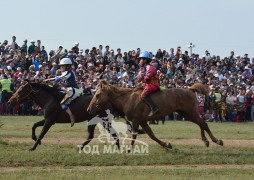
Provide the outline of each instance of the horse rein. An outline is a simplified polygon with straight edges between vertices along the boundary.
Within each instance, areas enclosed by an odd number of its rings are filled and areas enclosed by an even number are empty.
[[[37,91],[32,88],[31,84],[30,83],[29,85],[31,89],[31,91],[23,98],[20,100],[24,99],[23,100],[30,96],[31,96],[32,93],[35,93],[32,95],[34,95],[40,91],[38,89]],[[18,97],[17,99],[18,103],[20,99]]]

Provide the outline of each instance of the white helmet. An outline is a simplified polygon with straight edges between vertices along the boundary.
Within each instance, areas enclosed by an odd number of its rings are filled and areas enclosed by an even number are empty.
[[[72,61],[68,58],[65,58],[61,59],[59,66],[60,65],[72,65]]]

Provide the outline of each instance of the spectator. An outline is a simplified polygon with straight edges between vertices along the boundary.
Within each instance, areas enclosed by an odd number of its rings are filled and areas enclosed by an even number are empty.
[[[42,61],[46,61],[44,62],[48,61],[48,55],[46,49],[45,51],[45,46],[41,46],[41,51],[40,52],[42,60]]]
[[[172,60],[174,57],[174,49],[172,47],[170,50],[170,53],[168,57],[168,60]]]
[[[36,45],[38,52],[41,52],[42,48],[41,50],[41,40],[37,40],[37,47]]]
[[[79,54],[79,46],[78,48],[79,44],[80,43],[76,42],[74,48],[73,46],[71,50],[74,52],[72,53]]]
[[[34,57],[32,57],[32,64],[34,65],[34,69],[35,71],[39,71],[40,65],[41,67],[41,62],[39,60],[39,55],[36,55],[34,59]]]
[[[27,39],[26,39],[22,42],[24,42],[22,46],[21,47],[21,52],[24,52],[26,55],[28,51],[27,44]]]
[[[211,59],[211,58],[210,54],[208,50],[207,51],[206,49],[205,54],[203,57],[206,63],[207,62]]]
[[[9,107],[7,103],[9,100],[12,94],[13,87],[12,85],[12,81],[9,79],[8,78],[6,74],[5,74],[3,79],[1,81],[0,79],[1,90],[2,94],[1,92],[1,96],[2,112],[5,114],[9,114],[7,113],[11,111],[8,111],[8,109]]]
[[[133,87],[137,86],[137,73],[140,68],[138,64],[137,58],[141,52],[140,48],[123,52],[118,48],[116,54],[112,48],[111,50],[109,45],[105,45],[105,50],[103,53],[103,44],[91,49],[87,48],[83,51],[76,42],[74,47],[68,50],[60,46],[56,51],[52,50],[47,53],[44,46],[41,46],[41,41],[37,40],[36,47],[34,41],[31,41],[31,45],[27,49],[27,41],[26,39],[20,48],[16,44],[16,37],[14,37],[10,45],[6,39],[0,46],[0,79],[3,79],[4,74],[11,78],[16,91],[24,79],[29,79],[35,82],[39,79],[43,79],[61,74],[58,66],[59,60],[65,57],[69,57],[73,63],[72,68],[77,78],[78,87],[82,90],[87,91],[98,82],[97,76],[101,76],[111,83],[124,87]],[[219,107],[220,112],[227,107],[226,120],[232,120],[234,109],[237,109],[237,114],[234,119],[242,120],[243,112],[247,120],[252,119],[248,116],[250,109],[250,101],[252,106],[251,98],[245,94],[241,95],[245,97],[243,111],[240,112],[239,104],[241,91],[254,90],[254,58],[250,59],[247,53],[242,56],[238,55],[234,56],[234,51],[230,52],[230,56],[222,58],[217,55],[211,56],[207,50],[204,57],[200,59],[198,54],[188,54],[188,51],[182,51],[179,45],[176,50],[170,48],[169,52],[161,49],[154,53],[151,63],[158,68],[158,75],[161,86],[165,88],[187,88],[196,82],[201,82],[215,88],[219,88],[221,92],[221,105]],[[31,114],[32,110],[31,102],[13,108],[16,114]],[[218,113],[213,110],[208,102],[217,97],[212,93],[209,100],[205,99],[203,115],[204,117],[206,110],[211,110],[210,113]]]
[[[158,50],[155,56],[157,59],[163,59],[163,54],[161,50],[162,49],[158,49]]]
[[[252,120],[251,119],[251,114],[252,100],[252,94],[253,94],[252,90],[247,89],[249,90],[246,91],[245,100],[246,114],[245,120],[246,119],[248,121]]]
[[[28,48],[28,53],[30,54],[34,53],[36,45],[35,47],[35,41],[33,40],[30,41],[31,44]]]
[[[252,104],[251,109],[251,119],[254,123],[254,93],[252,93],[251,98],[251,106]]]
[[[14,35],[12,38],[12,42],[11,46],[14,51],[18,49],[19,47],[17,43],[16,42],[16,37]]]
[[[240,122],[241,121],[245,121],[245,90],[242,90],[242,88],[237,96],[238,103],[237,104],[237,109],[239,117]]]

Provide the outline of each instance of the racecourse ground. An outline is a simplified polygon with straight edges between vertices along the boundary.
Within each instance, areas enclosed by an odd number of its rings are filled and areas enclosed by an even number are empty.
[[[190,122],[170,121],[163,125],[151,125],[156,136],[173,145],[173,150],[166,150],[155,143],[145,134],[138,136],[138,139],[149,144],[149,154],[141,155],[130,155],[125,153],[115,154],[106,154],[102,153],[93,155],[78,151],[77,145],[83,142],[86,136],[86,130],[87,126],[86,122],[77,124],[72,129],[69,124],[57,124],[53,126],[43,140],[34,153],[27,150],[35,143],[31,139],[31,128],[34,122],[41,120],[41,117],[5,117],[0,117],[0,125],[4,123],[0,130],[0,179],[27,179],[28,177],[32,179],[89,179],[158,179],[254,179],[254,123],[209,123],[209,127],[215,136],[224,140],[224,146],[222,147],[215,144],[210,141],[210,148],[205,147],[200,138],[200,131],[198,126]],[[96,145],[101,149],[106,144],[95,140],[90,146]],[[97,128],[95,138],[100,134]],[[36,132],[39,133],[42,128],[38,128]]]

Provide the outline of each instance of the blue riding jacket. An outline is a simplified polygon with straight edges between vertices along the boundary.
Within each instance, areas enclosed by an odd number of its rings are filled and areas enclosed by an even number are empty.
[[[67,88],[68,87],[78,88],[75,78],[75,76],[71,69],[70,70],[63,72],[64,73],[60,76],[55,77],[55,82],[57,82],[57,83],[61,81],[65,81],[66,83],[65,87]]]

